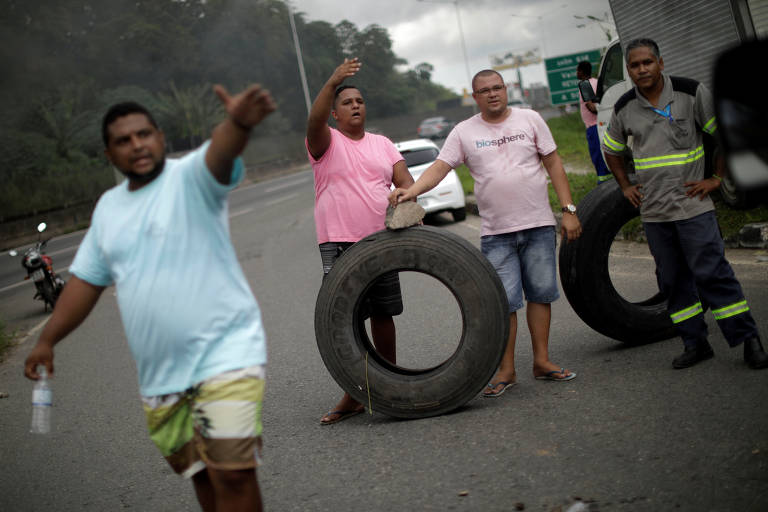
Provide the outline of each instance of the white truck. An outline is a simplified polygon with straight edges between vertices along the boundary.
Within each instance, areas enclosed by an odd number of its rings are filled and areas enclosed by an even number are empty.
[[[599,99],[598,114],[598,130],[601,137],[607,128],[615,102],[633,86],[627,74],[622,45],[636,38],[651,38],[659,44],[667,73],[695,79],[712,88],[714,63],[720,54],[744,41],[768,36],[768,0],[609,0],[619,38],[611,43],[602,58],[596,92]],[[577,241],[560,245],[559,265],[562,288],[573,309],[585,323],[603,335],[629,344],[646,343],[666,339],[676,335],[666,310],[666,298],[660,292],[642,301],[627,300],[613,286],[609,272],[609,254],[611,245],[620,229],[629,221],[638,216],[638,211],[624,197],[614,181],[593,189],[578,205],[579,216],[583,226],[583,234]],[[735,189],[729,179],[724,181],[720,191],[729,204],[744,204],[749,200],[743,191]],[[762,62],[755,62],[754,80],[763,80]],[[647,279],[654,280],[652,273]]]
[[[625,44],[635,38],[651,38],[659,44],[666,73],[694,79],[703,83],[712,90],[714,62],[718,55],[744,41],[768,36],[768,0],[646,0],[642,2],[631,0],[610,0],[610,6],[619,37],[610,43],[601,60],[597,89],[598,105],[598,133],[601,140],[610,120],[614,104],[633,85],[627,74],[624,52]],[[745,192],[736,190],[731,179],[726,179],[721,190],[724,199],[730,206],[745,207],[752,202]],[[756,63],[755,80],[760,75],[759,64]]]

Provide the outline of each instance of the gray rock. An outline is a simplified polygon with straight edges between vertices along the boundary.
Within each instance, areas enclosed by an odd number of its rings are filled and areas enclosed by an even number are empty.
[[[393,208],[391,205],[387,207],[385,222],[386,228],[392,230],[403,229],[417,224],[422,220],[425,215],[425,211],[418,203],[410,201],[406,201]]]
[[[739,232],[738,237],[740,247],[753,248],[768,248],[768,222],[762,223],[753,223],[744,225]]]

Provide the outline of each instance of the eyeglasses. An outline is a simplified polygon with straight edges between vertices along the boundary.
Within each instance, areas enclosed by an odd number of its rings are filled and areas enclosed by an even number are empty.
[[[496,93],[504,89],[506,87],[503,85],[498,85],[498,84],[488,88],[483,88],[473,92],[479,95],[486,95],[490,93],[492,91]]]

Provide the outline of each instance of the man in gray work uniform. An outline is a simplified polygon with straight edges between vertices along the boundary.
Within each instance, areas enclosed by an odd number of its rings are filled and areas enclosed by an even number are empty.
[[[768,368],[768,358],[761,344],[757,328],[740,285],[724,255],[724,247],[709,193],[720,187],[723,172],[722,159],[718,158],[714,176],[704,179],[705,165],[702,131],[713,136],[717,128],[711,94],[705,86],[693,80],[669,76],[662,73],[664,66],[657,44],[649,39],[638,39],[629,43],[625,50],[627,67],[635,87],[616,102],[610,124],[602,142],[607,162],[625,196],[635,207],[639,207],[649,245],[655,260],[660,288],[668,297],[668,309],[671,319],[684,343],[685,351],[673,360],[673,368],[686,368],[712,357],[713,351],[707,340],[708,330],[702,315],[709,306],[730,347],[744,343],[744,359],[751,368]],[[627,177],[621,156],[630,134],[633,138],[632,148],[638,184],[632,184]]]

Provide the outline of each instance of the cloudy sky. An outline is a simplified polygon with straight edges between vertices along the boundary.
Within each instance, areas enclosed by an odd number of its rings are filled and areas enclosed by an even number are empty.
[[[579,28],[584,21],[573,17],[590,15],[600,18],[610,14],[608,0],[458,0],[459,14],[466,44],[470,74],[490,66],[489,55],[538,47],[545,58],[600,48],[607,44],[606,35],[599,25],[593,22]],[[434,66],[433,80],[457,92],[468,86],[468,82],[454,0],[292,0],[296,11],[305,13],[307,21],[322,20],[335,24],[344,19],[351,21],[360,29],[375,23],[388,29],[396,55],[407,60],[409,68],[426,61]],[[522,78],[526,87],[533,82],[546,82],[543,65],[522,67]],[[516,71],[509,70],[501,72],[507,81],[516,81]]]

